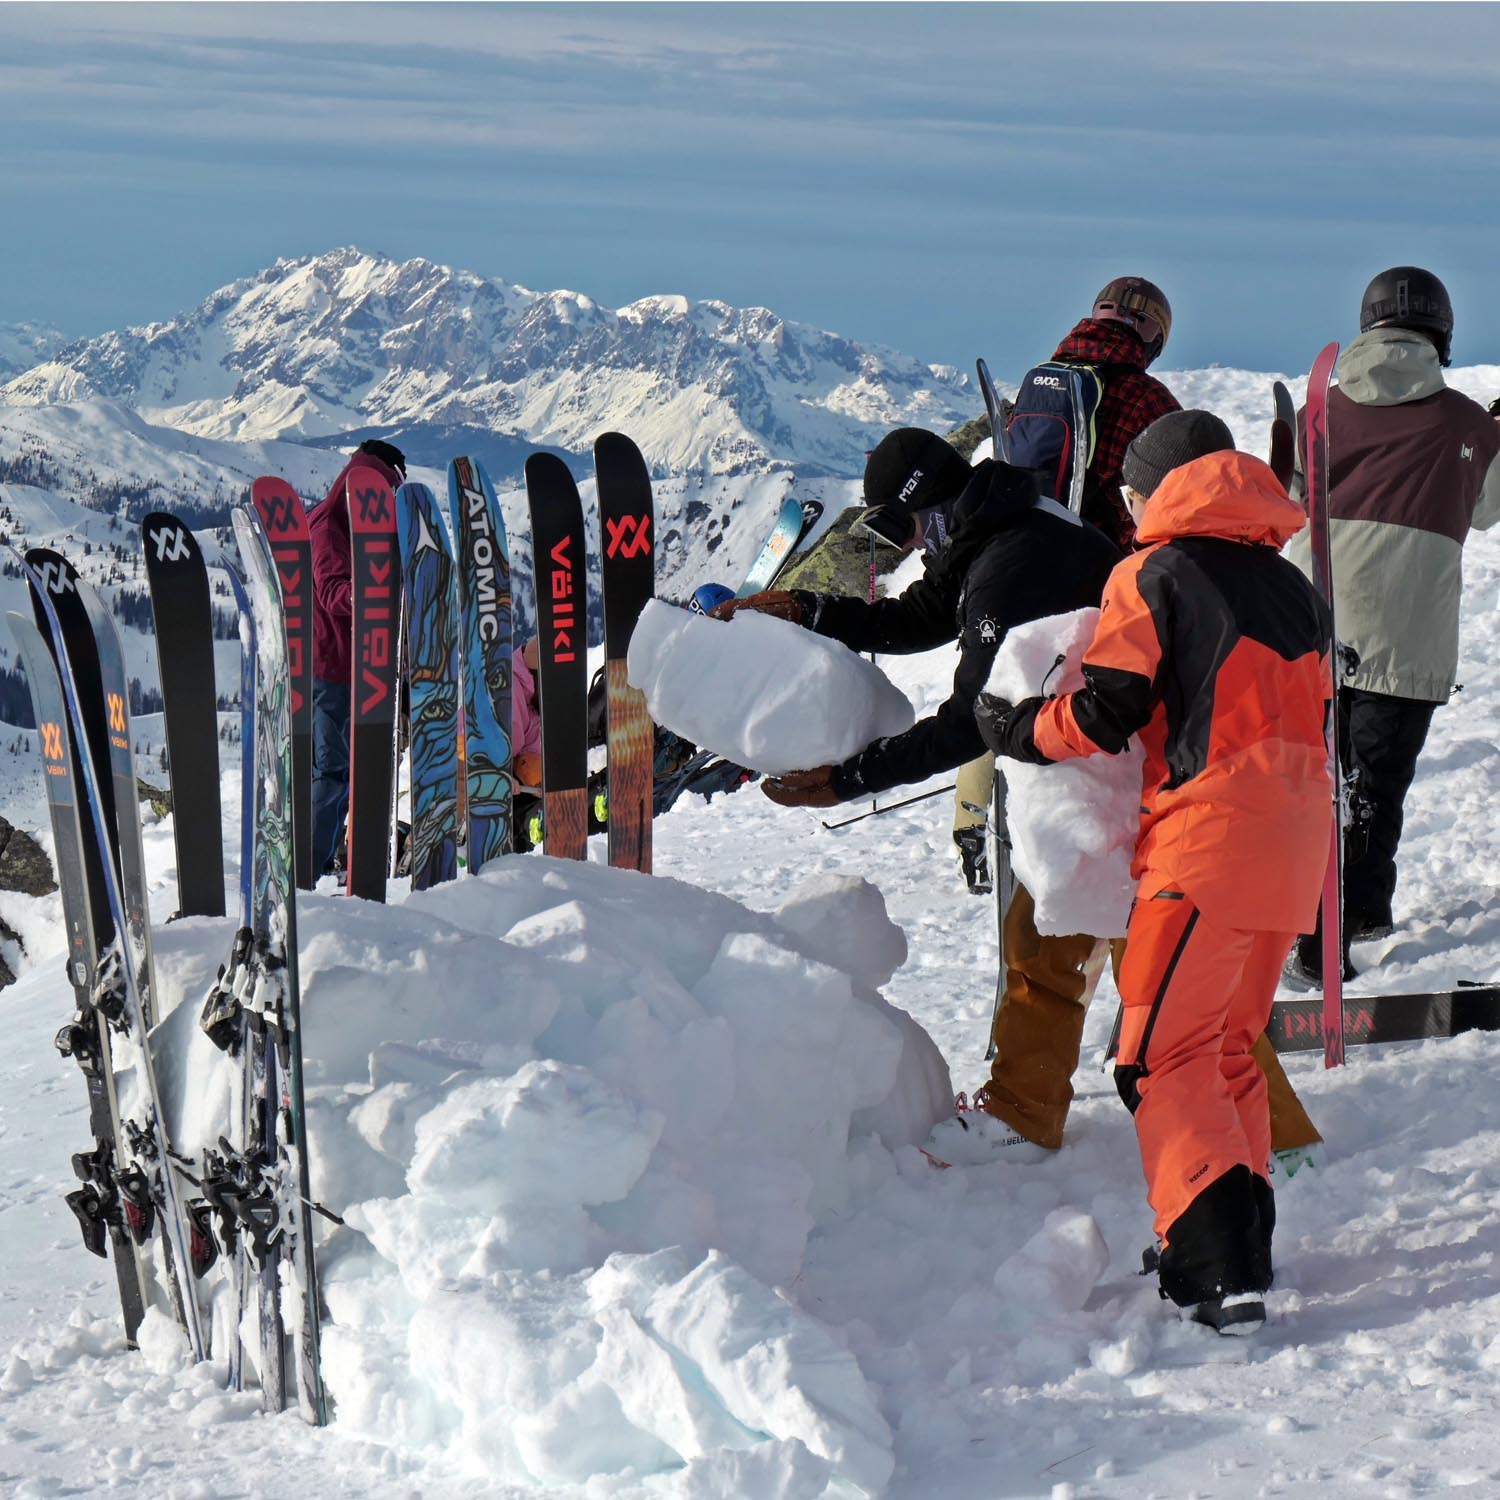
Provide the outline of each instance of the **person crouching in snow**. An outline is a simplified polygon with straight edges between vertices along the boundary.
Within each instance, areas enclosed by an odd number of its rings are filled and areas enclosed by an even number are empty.
[[[1122,471],[1141,549],[1115,567],[1106,586],[1099,625],[1083,660],[1084,687],[1061,698],[1008,703],[982,694],[975,705],[982,736],[997,753],[1039,764],[1120,749],[1137,734],[1145,752],[1142,813],[1132,872],[1137,884],[1119,982],[1125,1012],[1114,1079],[1135,1122],[1159,1246],[1156,1262],[1162,1294],[1219,1332],[1253,1332],[1264,1320],[1263,1292],[1271,1285],[1274,1200],[1267,1169],[1271,1143],[1266,1084],[1251,1049],[1267,1024],[1282,964],[1294,939],[1315,918],[1331,834],[1331,793],[1324,736],[1329,703],[1331,620],[1316,590],[1278,550],[1306,521],[1265,462],[1235,451],[1229,428],[1207,411],[1162,416],[1129,445]]]

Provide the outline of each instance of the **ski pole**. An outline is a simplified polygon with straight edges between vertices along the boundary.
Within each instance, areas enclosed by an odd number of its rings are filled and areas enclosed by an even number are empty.
[[[955,790],[956,782],[882,807],[878,806],[871,810],[835,823],[820,820],[824,828],[831,831],[841,829],[871,817],[885,814],[944,794]]]

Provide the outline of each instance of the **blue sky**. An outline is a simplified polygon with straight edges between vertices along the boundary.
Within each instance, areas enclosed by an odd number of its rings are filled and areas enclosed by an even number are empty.
[[[1385,265],[1416,260],[1443,275],[1457,304],[1456,361],[1500,362],[1500,7],[1489,5],[1047,5],[320,6],[0,6],[0,322],[43,319],[79,335],[167,316],[274,259],[351,244],[397,257],[420,255],[541,289],[571,287],[612,306],[661,291],[749,304],[967,369],[978,352],[1004,372],[1044,356],[1111,274],[1139,271],[1165,286],[1177,317],[1164,368],[1221,363],[1287,371],[1304,368],[1321,342],[1353,333],[1363,283]]]

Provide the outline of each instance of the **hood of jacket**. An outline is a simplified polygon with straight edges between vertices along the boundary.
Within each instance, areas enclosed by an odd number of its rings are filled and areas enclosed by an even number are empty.
[[[1146,346],[1137,334],[1125,324],[1117,321],[1087,318],[1080,321],[1061,342],[1053,356],[1054,360],[1110,366],[1122,366],[1143,371],[1147,365]]]
[[[938,553],[925,559],[929,577],[953,576],[961,579],[987,542],[1036,505],[1041,493],[1036,474],[1029,470],[1022,469],[989,458],[975,465],[972,478],[959,496],[942,507],[948,542]]]
[[[1438,353],[1431,340],[1419,333],[1396,327],[1377,327],[1357,336],[1341,353],[1337,365],[1338,388],[1351,400],[1364,406],[1390,406],[1421,400],[1445,389]]]
[[[1290,499],[1268,464],[1254,456],[1236,451],[1223,451],[1203,456],[1169,472],[1148,502],[1136,533],[1136,542],[1145,545],[1187,536],[1211,536],[1279,548],[1307,523],[1302,507]]]

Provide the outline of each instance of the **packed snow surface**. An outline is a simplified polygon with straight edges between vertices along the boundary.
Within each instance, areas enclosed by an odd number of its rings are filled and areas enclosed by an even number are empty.
[[[628,660],[629,681],[643,690],[653,720],[733,762],[770,775],[841,762],[878,738],[902,733],[915,722],[911,702],[876,665],[839,643],[772,616],[742,610],[729,621],[716,620],[658,601],[647,603],[631,639]]]
[[[1035,899],[1037,931],[1053,935],[1084,933],[1106,938],[1125,934],[1133,891],[1130,864],[1138,828],[1143,756],[1134,740],[1119,755],[1095,755],[1041,767],[1007,759],[1001,764],[1006,786],[1006,820],[1016,878]],[[1081,660],[1097,626],[1100,610],[1087,608],[1026,623],[1009,631],[996,656],[985,690],[1015,704],[1034,696],[1059,697],[1083,686]]]
[[[26,941],[22,980],[0,997],[0,1496],[109,1495],[142,1500],[804,1500],[875,1492],[885,1500],[1326,1500],[1500,1493],[1500,1036],[1351,1050],[1348,1067],[1324,1073],[1315,1054],[1288,1057],[1288,1073],[1327,1141],[1324,1162],[1278,1184],[1277,1280],[1262,1333],[1234,1342],[1177,1321],[1137,1271],[1150,1225],[1130,1118],[1098,1064],[1117,1000],[1107,973],[1091,1009],[1064,1149],[1038,1163],[990,1151],[940,1171],[910,1145],[943,1082],[918,1024],[966,1090],[982,1082],[995,948],[993,903],[966,895],[953,855],[947,797],[898,809],[832,834],[814,813],[776,808],[752,787],[707,803],[688,797],[655,824],[656,879],[523,857],[449,889],[375,910],[327,894],[303,902],[316,1191],[357,1220],[324,1241],[335,1423],[322,1433],[224,1390],[219,1365],[186,1366],[171,1323],[154,1316],[140,1356],[122,1351],[111,1268],[84,1253],[67,1207],[68,1155],[88,1145],[84,1088],[51,1039],[69,1013],[56,898],[3,897],[3,914]],[[1493,813],[1500,766],[1500,535],[1468,543],[1461,696],[1437,713],[1408,803],[1395,936],[1355,947],[1354,995],[1500,979],[1500,852]],[[170,819],[145,830],[164,989],[192,1006],[229,947],[229,923],[165,921],[176,899]],[[1247,450],[1264,451],[1267,379],[1224,369],[1167,379],[1181,399],[1219,410]],[[0,734],[0,811],[49,841],[33,734]],[[955,656],[949,648],[881,664],[922,715],[948,696]],[[205,1122],[212,1076],[183,1111]],[[231,882],[238,850],[232,815],[224,837]]]

